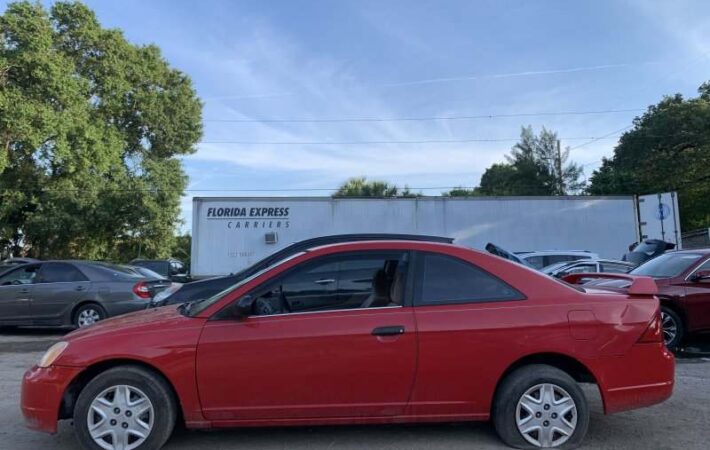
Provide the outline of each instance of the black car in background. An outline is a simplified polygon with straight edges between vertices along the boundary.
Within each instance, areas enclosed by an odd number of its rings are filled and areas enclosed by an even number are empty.
[[[622,261],[626,261],[638,266],[651,259],[675,248],[675,244],[656,239],[648,239],[632,245],[629,248],[629,252],[622,256]]]
[[[155,296],[152,302],[152,306],[162,306],[170,304],[176,304],[208,298],[232,286],[254,274],[288,257],[313,247],[343,242],[378,240],[408,240],[452,243],[454,239],[446,237],[422,235],[370,233],[368,234],[349,234],[325,236],[305,240],[294,243],[272,254],[243,270],[235,274],[192,282],[187,284],[171,286]],[[330,280],[327,276],[313,282],[324,282]],[[367,281],[372,283],[372,279]]]
[[[19,265],[0,274],[0,326],[69,326],[82,327],[90,325],[105,318],[144,309],[148,306],[156,284],[165,283],[165,280],[146,277],[124,267],[107,263],[84,261],[64,260],[66,261],[48,261]]]
[[[130,265],[146,268],[160,275],[165,278],[178,283],[186,283],[191,281],[188,269],[182,261],[171,258],[169,259],[160,260],[140,259],[135,259],[130,262]]]

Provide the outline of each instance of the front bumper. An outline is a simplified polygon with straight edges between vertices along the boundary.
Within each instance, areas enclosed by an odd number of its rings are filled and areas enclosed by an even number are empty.
[[[675,369],[675,360],[673,354],[661,343],[656,344],[635,344],[628,353],[622,357],[611,357],[603,358],[600,362],[603,366],[599,373],[603,374],[598,381],[603,399],[605,413],[610,414],[654,405],[662,402],[671,397],[674,385]]]
[[[27,427],[32,429],[50,433],[56,433],[60,408],[63,395],[71,381],[81,372],[82,368],[74,367],[51,366],[45,369],[35,366],[24,373],[21,392],[21,408]]]

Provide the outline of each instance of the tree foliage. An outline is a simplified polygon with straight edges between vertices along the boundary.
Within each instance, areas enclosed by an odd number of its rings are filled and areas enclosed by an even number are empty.
[[[513,146],[509,155],[506,155],[506,162],[493,164],[482,175],[479,186],[473,190],[455,189],[449,192],[449,196],[464,196],[475,195],[502,196],[565,195],[577,193],[585,186],[581,180],[582,170],[581,166],[569,161],[569,148],[557,150],[558,141],[557,134],[544,128],[536,136],[531,126],[521,128],[520,141]]]
[[[10,245],[15,252],[44,257],[118,258],[122,255],[134,255],[140,245],[145,256],[168,256],[178,218],[180,196],[187,184],[178,156],[193,152],[202,132],[200,103],[188,77],[168,65],[155,45],[137,46],[130,44],[118,30],[102,28],[91,10],[80,3],[57,2],[47,11],[39,3],[22,2],[10,3],[0,18],[0,244]]]
[[[699,88],[699,97],[685,100],[680,94],[665,97],[656,105],[652,105],[642,116],[635,119],[631,130],[623,134],[611,158],[604,159],[600,168],[594,172],[590,179],[589,193],[597,195],[621,194],[636,195],[670,191],[678,191],[681,225],[682,229],[688,230],[710,226],[710,84],[706,83]]]
[[[414,193],[406,186],[402,189],[385,181],[373,180],[369,180],[365,177],[357,177],[347,180],[333,195],[333,197],[416,197],[420,195]]]

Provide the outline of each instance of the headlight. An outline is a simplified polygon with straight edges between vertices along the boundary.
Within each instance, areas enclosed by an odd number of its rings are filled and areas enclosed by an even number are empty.
[[[49,348],[41,359],[38,365],[39,367],[44,368],[51,366],[54,362],[63,352],[68,346],[68,342],[60,341]]]

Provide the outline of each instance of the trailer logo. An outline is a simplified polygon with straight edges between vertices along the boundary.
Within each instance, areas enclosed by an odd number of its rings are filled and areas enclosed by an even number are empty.
[[[671,213],[671,209],[669,205],[664,203],[659,203],[658,205],[658,209],[656,212],[656,218],[661,221],[665,220],[669,217]]]
[[[207,220],[225,220],[227,228],[236,230],[247,229],[289,228],[290,224],[289,207],[208,207],[206,215]]]

